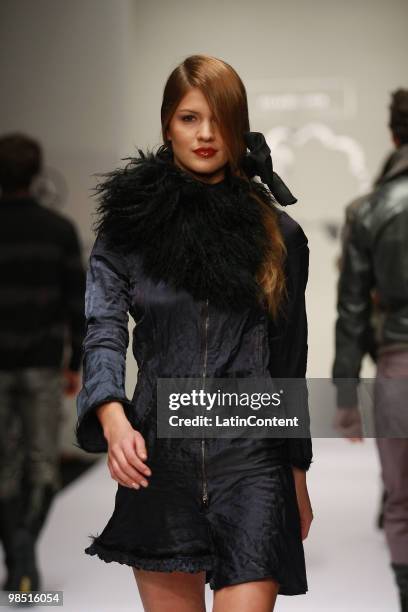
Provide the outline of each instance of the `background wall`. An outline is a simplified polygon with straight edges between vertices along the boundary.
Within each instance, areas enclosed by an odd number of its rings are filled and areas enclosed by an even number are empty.
[[[2,86],[0,117],[0,133],[22,129],[43,141],[48,164],[64,178],[69,191],[62,211],[76,221],[82,239],[85,262],[94,237],[90,227],[94,201],[89,197],[96,180],[93,174],[110,170],[137,147],[153,147],[160,143],[160,106],[163,87],[169,72],[187,55],[204,52],[224,59],[237,70],[247,87],[252,130],[264,131],[271,146],[276,170],[286,179],[300,202],[288,211],[302,224],[309,238],[311,255],[308,300],[310,335],[309,377],[329,377],[333,353],[333,328],[335,317],[336,258],[339,252],[336,237],[346,204],[369,186],[391,144],[387,124],[390,92],[400,86],[407,86],[406,75],[408,4],[401,0],[359,0],[339,2],[333,0],[277,1],[208,0],[205,5],[179,0],[171,3],[161,0],[151,3],[127,0],[2,0],[0,7],[0,75]],[[137,371],[129,359],[127,387],[131,396]],[[72,416],[67,426],[70,435],[75,406],[70,401],[66,411]],[[368,376],[372,370],[368,362],[363,373]]]

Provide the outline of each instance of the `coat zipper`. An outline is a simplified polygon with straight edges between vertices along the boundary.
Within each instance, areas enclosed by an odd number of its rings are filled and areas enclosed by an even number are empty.
[[[205,338],[204,351],[203,376],[203,388],[204,388],[207,370],[207,364],[208,342],[207,338],[208,334],[209,318],[209,308],[208,310],[209,301],[207,297],[206,302],[206,312],[204,329],[205,333],[204,338]],[[205,470],[205,440],[203,437],[201,441],[202,457],[202,474],[203,482],[202,499],[204,505],[208,505],[208,492],[206,475]]]

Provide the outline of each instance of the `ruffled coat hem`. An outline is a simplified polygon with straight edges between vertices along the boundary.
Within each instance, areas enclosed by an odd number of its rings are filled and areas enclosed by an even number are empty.
[[[202,571],[210,571],[213,567],[214,559],[211,555],[203,556],[198,558],[185,556],[183,557],[174,557],[167,559],[158,559],[141,557],[129,552],[108,549],[94,541],[90,546],[85,549],[85,553],[92,556],[96,555],[106,563],[115,562],[137,568],[146,570],[164,572],[183,571],[181,572],[196,573]]]

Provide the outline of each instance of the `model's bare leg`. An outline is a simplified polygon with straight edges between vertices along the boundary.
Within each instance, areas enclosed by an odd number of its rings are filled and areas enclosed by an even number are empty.
[[[273,612],[279,588],[279,584],[271,579],[267,578],[261,580],[243,583],[225,587],[214,591],[214,604],[212,612],[227,612],[231,611],[238,612]]]
[[[182,572],[173,572],[167,573],[163,572],[140,570],[133,567],[133,571],[145,612],[205,612],[205,572],[192,573]]]

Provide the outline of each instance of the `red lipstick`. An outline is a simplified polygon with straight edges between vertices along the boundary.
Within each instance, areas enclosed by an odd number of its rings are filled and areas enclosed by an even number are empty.
[[[217,151],[212,148],[208,148],[202,147],[194,150],[194,153],[203,158],[209,158],[213,156]]]

